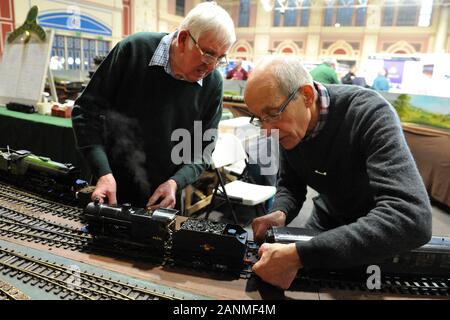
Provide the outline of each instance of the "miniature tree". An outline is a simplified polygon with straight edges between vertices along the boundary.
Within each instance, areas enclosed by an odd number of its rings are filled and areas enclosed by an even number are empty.
[[[400,118],[403,118],[407,114],[409,109],[411,108],[410,99],[411,99],[409,95],[405,94],[400,94],[397,98],[393,103],[393,105],[395,108]]]

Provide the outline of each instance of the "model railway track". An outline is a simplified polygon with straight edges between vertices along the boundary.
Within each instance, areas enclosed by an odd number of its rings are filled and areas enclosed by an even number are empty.
[[[383,292],[387,292],[403,294],[421,295],[440,296],[450,296],[450,278],[446,279],[444,278],[422,277],[412,277],[404,276],[406,277],[394,276],[385,276],[381,284]]]
[[[65,218],[69,220],[82,221],[82,215],[83,209],[66,205],[65,205],[41,198],[33,194],[16,189],[1,183],[0,184],[0,204],[10,205],[18,205],[33,212],[47,213],[56,216]]]
[[[92,242],[92,237],[75,228],[48,221],[33,214],[44,213],[74,221],[82,221],[82,209],[42,199],[37,196],[0,183],[0,236],[3,236],[70,250],[108,252],[131,257],[146,258],[142,249],[137,249],[131,245],[115,245],[113,241],[109,246],[98,245]],[[325,288],[345,290],[354,290],[395,294],[429,296],[450,296],[450,278],[418,277],[412,277],[407,275],[393,276],[383,276],[381,282],[381,289],[376,291],[368,290],[365,283],[365,279],[355,279],[351,277],[314,275],[316,276],[300,276],[295,282],[303,289],[308,288],[314,290]],[[220,267],[200,266],[190,261],[174,263],[171,259],[161,258],[165,265],[179,267],[183,269],[196,269],[211,273],[224,272]],[[249,242],[248,253],[251,257],[246,261],[245,268],[239,273],[239,277],[246,279],[252,276],[251,262],[257,255],[257,246]],[[68,298],[76,298],[89,299],[86,297],[100,298],[104,296],[89,293],[65,291]],[[8,298],[7,294],[0,288],[0,299],[4,297]],[[121,298],[120,294],[115,298]]]
[[[61,265],[54,262],[30,256],[0,247],[0,271],[4,274],[18,279],[25,283],[38,287],[46,291],[56,295],[63,299],[104,300],[102,299],[125,300],[176,300],[180,298],[173,295],[157,291],[149,288],[138,286],[110,278],[106,278],[100,275],[83,271],[78,267],[74,265],[70,266]]]
[[[0,208],[0,235],[5,235],[12,238],[30,241],[69,250],[84,251],[89,250],[101,252],[107,251],[116,254],[137,257],[141,259],[145,259],[145,253],[140,250],[133,251],[133,246],[116,247],[112,244],[108,247],[93,245],[90,236],[75,229],[57,224],[35,217],[4,208]],[[316,276],[301,276],[295,281],[302,290],[307,289],[316,290],[320,288],[367,291],[392,294],[430,296],[450,296],[450,278],[417,277],[401,276],[383,276],[381,283],[381,289],[374,291],[368,290],[365,283],[365,279],[353,279],[347,276],[334,275],[326,277]],[[198,270],[207,273],[216,274],[224,271],[219,267],[203,266],[187,261],[177,261],[164,259],[167,266],[174,266],[188,270]],[[241,278],[247,279],[252,275],[250,263],[237,275]],[[255,256],[256,250],[254,245],[247,253]]]
[[[46,246],[81,252],[88,252],[109,253],[132,258],[136,258],[147,261],[155,261],[155,257],[151,253],[147,253],[141,249],[132,244],[117,244],[112,241],[107,244],[99,244],[92,240],[92,236],[84,232],[79,229],[49,221],[35,216],[0,206],[0,236],[4,236],[8,238],[41,244]],[[160,257],[157,261],[161,261]]]
[[[66,249],[77,250],[81,250],[85,249],[91,237],[81,231],[67,226],[63,226],[43,219],[2,207],[0,207],[0,235],[2,235],[17,239],[42,243],[51,246],[62,247]]]
[[[11,285],[7,283],[0,280],[0,300],[29,300],[30,298],[19,290]]]
[[[354,279],[338,277],[316,277],[300,276],[296,281],[296,285],[304,289],[307,288],[312,290],[316,290],[320,288],[324,288],[355,291],[355,290],[375,293],[405,295],[430,296],[450,296],[450,279],[435,277],[422,277],[400,276],[389,276],[387,275],[382,277],[380,285],[380,289],[370,290],[367,287],[364,279]]]

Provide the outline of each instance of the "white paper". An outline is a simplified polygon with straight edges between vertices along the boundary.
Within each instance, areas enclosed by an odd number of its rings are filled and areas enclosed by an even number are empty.
[[[50,59],[51,45],[53,38],[53,32],[47,32],[46,42],[40,42],[35,39],[31,39],[29,43],[15,42],[11,44],[6,43],[2,59],[0,63],[0,104],[5,104],[11,102],[15,102],[30,105],[36,105],[39,101],[45,85],[45,81],[48,69],[48,64]]]

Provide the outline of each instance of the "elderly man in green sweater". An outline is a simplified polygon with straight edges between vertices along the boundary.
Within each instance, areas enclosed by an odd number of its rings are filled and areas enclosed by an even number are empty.
[[[276,196],[271,213],[255,219],[252,224],[255,240],[262,240],[268,228],[272,226],[283,226],[291,222],[298,214],[306,196],[308,185],[320,194],[314,200],[314,209],[305,227],[321,232],[307,242],[288,244],[263,244],[259,251],[260,259],[253,269],[263,280],[283,288],[289,287],[299,269],[335,266],[346,267],[373,263],[425,244],[431,237],[431,208],[426,191],[402,132],[401,126],[395,111],[389,103],[374,91],[355,86],[335,85],[323,85],[313,80],[297,58],[271,56],[262,60],[255,69],[247,84],[245,91],[245,100],[254,117],[251,121],[268,130],[278,130],[282,158]]]
[[[157,33],[137,33],[119,42],[101,64],[81,96],[76,100],[72,115],[72,119],[77,145],[87,160],[97,181],[92,198],[111,204],[126,203],[141,207],[174,207],[176,203],[176,192],[196,180],[206,167],[203,152],[211,141],[202,141],[203,134],[209,130],[217,128],[222,112],[223,79],[215,67],[226,64],[226,54],[236,38],[232,19],[224,9],[212,2],[206,2],[198,5],[190,11],[175,32],[169,34]],[[196,145],[193,140],[200,138],[200,149],[196,146],[180,155],[173,153],[174,148],[180,141],[181,133],[189,133],[192,138],[192,145]]]
[[[310,73],[313,79],[323,84],[339,84],[339,82],[336,71],[336,67],[337,63],[336,59],[332,58],[327,58],[323,60],[323,63],[314,68]]]

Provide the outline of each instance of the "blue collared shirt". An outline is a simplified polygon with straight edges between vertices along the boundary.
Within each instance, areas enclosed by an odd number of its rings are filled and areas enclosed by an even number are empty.
[[[148,66],[163,66],[166,73],[177,79],[174,75],[171,69],[170,62],[170,47],[174,37],[177,35],[178,31],[169,34],[163,37],[157,48],[154,53],[152,58]],[[201,87],[202,85],[203,79],[196,81]]]

